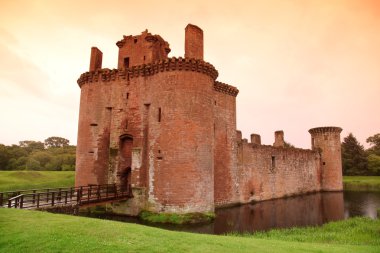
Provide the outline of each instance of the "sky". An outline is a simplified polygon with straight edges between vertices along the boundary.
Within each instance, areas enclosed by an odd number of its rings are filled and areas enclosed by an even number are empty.
[[[51,136],[59,136],[69,139],[71,144],[76,144],[78,121],[80,90],[76,82],[81,73],[88,71],[91,47],[96,45],[103,53],[103,68],[116,68],[118,49],[115,43],[125,35],[138,35],[147,28],[151,33],[160,35],[169,43],[172,50],[169,56],[184,56],[184,29],[189,22],[196,25],[204,30],[204,59],[214,65],[219,72],[218,80],[237,87],[241,91],[237,97],[237,128],[243,132],[243,137],[248,139],[251,133],[261,134],[263,144],[271,145],[274,141],[274,130],[284,130],[285,140],[300,148],[310,148],[310,128],[324,126],[338,126],[343,128],[342,139],[351,131],[363,145],[367,137],[380,132],[380,1],[374,0],[224,0],[158,1],[116,1],[44,0],[36,1],[0,0],[0,143],[8,145],[24,140],[42,141]]]

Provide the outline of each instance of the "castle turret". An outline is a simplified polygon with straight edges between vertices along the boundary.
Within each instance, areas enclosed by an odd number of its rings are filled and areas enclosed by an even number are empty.
[[[321,190],[326,191],[339,191],[343,190],[342,177],[341,145],[340,136],[342,129],[338,127],[319,127],[308,130],[312,138],[312,149],[321,151]]]

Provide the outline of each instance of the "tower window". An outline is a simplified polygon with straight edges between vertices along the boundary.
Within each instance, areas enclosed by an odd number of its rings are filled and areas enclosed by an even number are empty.
[[[124,58],[124,66],[125,68],[129,68],[129,57],[125,57],[127,58]]]
[[[134,41],[134,43],[137,43],[137,38],[135,38]]]
[[[126,93],[126,99],[129,99],[129,93]]]
[[[162,107],[158,108],[158,122],[161,122],[161,108]]]
[[[272,156],[271,159],[271,169],[274,170],[276,165],[275,158],[275,156]]]

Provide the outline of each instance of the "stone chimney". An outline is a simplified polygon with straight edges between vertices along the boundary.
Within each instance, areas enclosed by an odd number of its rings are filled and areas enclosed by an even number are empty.
[[[102,68],[102,55],[103,55],[101,51],[96,47],[92,47],[91,50],[90,64],[89,71],[95,71]]]
[[[199,59],[203,60],[203,30],[196,26],[191,24],[188,24],[185,29],[185,58],[192,58]]]

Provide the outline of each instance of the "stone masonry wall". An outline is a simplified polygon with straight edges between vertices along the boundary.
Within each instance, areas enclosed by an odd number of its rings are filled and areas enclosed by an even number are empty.
[[[238,164],[240,172],[240,177],[239,181],[241,198],[239,199],[243,203],[278,198],[311,192],[319,191],[321,186],[320,179],[320,157],[319,153],[315,151],[292,148],[279,148],[271,146],[257,145],[253,145],[244,141],[240,141],[238,151]]]

